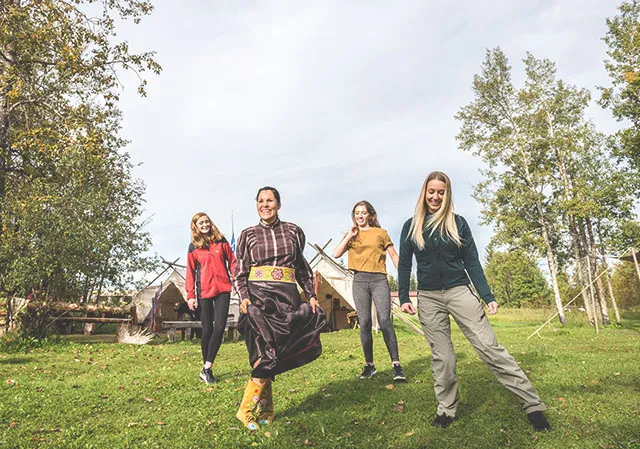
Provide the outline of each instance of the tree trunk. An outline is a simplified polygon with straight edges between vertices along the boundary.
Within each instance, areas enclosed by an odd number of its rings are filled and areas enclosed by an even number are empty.
[[[578,231],[578,238],[580,246],[581,261],[584,284],[583,300],[585,301],[585,307],[591,310],[590,325],[596,325],[598,318],[598,316],[595,304],[594,292],[592,284],[592,279],[591,266],[588,253],[588,244],[584,226],[580,223],[576,222]]]
[[[581,244],[578,230],[574,216],[569,215],[569,228],[572,240],[572,245],[575,259],[576,269],[580,286],[581,294],[589,323],[593,325],[595,320],[594,311],[591,306],[591,302],[588,291],[588,277],[586,271],[586,266],[584,262],[584,251]]]
[[[596,224],[596,231],[599,236],[599,240],[601,244],[599,247],[600,249],[601,262],[603,267],[605,271],[605,277],[608,287],[609,294],[611,299],[615,314],[616,318],[616,322],[619,326],[621,323],[621,318],[613,290],[611,280],[608,273],[609,267],[606,257],[605,249],[603,243],[600,220]]]
[[[567,215],[569,223],[569,230],[572,242],[572,246],[576,263],[576,270],[581,288],[581,293],[587,316],[589,323],[593,325],[596,318],[587,289],[588,285],[587,276],[585,276],[585,267],[583,263],[584,249],[581,245],[576,218],[572,212],[568,210]],[[565,202],[573,198],[569,176],[567,171],[565,158],[563,152],[559,149],[555,148],[556,162],[562,180]],[[547,119],[549,127],[549,136],[553,142],[554,132],[553,123],[549,112],[547,110]]]
[[[585,258],[587,265],[587,269],[589,285],[589,289],[591,305],[594,311],[594,324],[596,329],[596,333],[599,333],[599,329],[597,309],[596,303],[595,292],[593,285],[592,270],[590,260],[588,256]]]
[[[585,219],[590,245],[590,253],[593,277],[595,275],[600,308],[602,317],[602,321],[604,325],[609,325],[610,321],[607,302],[603,284],[598,272],[598,257],[591,219],[587,217]]]
[[[567,323],[563,308],[562,301],[558,285],[557,274],[557,267],[549,236],[547,220],[544,215],[544,211],[539,196],[536,196],[535,202],[536,210],[538,214],[538,222],[541,228],[543,240],[546,248],[548,264],[551,277],[552,286],[554,293],[555,302],[558,313],[558,318],[561,324],[566,325]],[[534,185],[531,179],[531,175],[525,161],[523,168],[527,183],[530,187]]]
[[[612,286],[611,280],[608,274],[609,267],[608,266],[606,260],[604,260],[605,276],[608,287],[609,294],[611,298],[614,311],[616,318],[616,322],[619,326],[621,324],[621,318],[617,304]]]
[[[566,325],[567,323],[563,308],[562,301],[558,286],[557,275],[557,268],[548,232],[548,225],[544,216],[541,203],[540,203],[539,199],[536,199],[536,206],[538,213],[539,222],[541,226],[543,239],[546,248],[548,264],[550,272],[556,307],[558,312],[558,317],[561,324]]]

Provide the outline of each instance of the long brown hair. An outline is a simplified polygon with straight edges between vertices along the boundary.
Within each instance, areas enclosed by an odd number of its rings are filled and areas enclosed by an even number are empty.
[[[192,242],[196,248],[208,248],[211,242],[211,241],[218,242],[222,240],[223,236],[215,224],[207,214],[203,212],[198,212],[192,218],[190,227],[191,229],[191,238]],[[205,215],[210,221],[210,230],[205,236],[199,231],[196,225],[197,221]]]
[[[419,249],[424,249],[425,241],[422,233],[426,229],[430,229],[432,234],[437,227],[442,236],[446,236],[457,245],[461,247],[461,242],[456,224],[452,196],[451,182],[448,176],[444,172],[434,171],[429,174],[424,182],[414,210],[414,215],[409,232],[410,239],[415,242]],[[446,184],[444,197],[440,209],[433,214],[425,224],[425,220],[428,212],[428,207],[425,198],[426,198],[427,186],[430,181],[435,179],[440,181]]]
[[[381,227],[378,220],[376,211],[372,204],[366,200],[362,200],[355,204],[352,210],[352,220],[354,224],[356,224],[355,215],[356,208],[359,206],[365,206],[369,215],[368,219],[368,223],[370,227],[375,227],[379,228]]]

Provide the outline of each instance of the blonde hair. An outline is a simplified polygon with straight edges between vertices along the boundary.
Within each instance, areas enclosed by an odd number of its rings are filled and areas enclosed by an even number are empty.
[[[354,224],[357,224],[355,218],[355,211],[358,206],[364,206],[369,214],[368,221],[368,226],[380,228],[381,227],[378,220],[376,211],[372,204],[366,200],[362,200],[355,204],[352,210],[352,220]]]
[[[426,229],[430,229],[430,237],[436,228],[439,230],[441,235],[446,237],[458,246],[462,245],[455,219],[455,216],[452,197],[451,183],[449,177],[443,172],[434,171],[429,174],[425,180],[415,207],[414,214],[409,232],[409,238],[414,241],[420,250],[424,249],[425,243],[423,232]],[[428,207],[426,201],[427,186],[429,182],[435,179],[445,183],[446,186],[442,204],[439,210],[432,214],[428,221],[425,224],[425,219],[428,213]]]
[[[205,212],[198,212],[192,218],[190,227],[191,229],[191,238],[192,242],[196,248],[208,248],[211,242],[211,241],[218,242],[222,240],[223,236],[215,224]],[[199,231],[196,225],[197,221],[205,215],[210,221],[210,230],[205,236]]]

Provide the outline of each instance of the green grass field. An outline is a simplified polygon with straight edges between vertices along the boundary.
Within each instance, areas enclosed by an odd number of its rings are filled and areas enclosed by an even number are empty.
[[[0,353],[0,448],[205,448],[278,448],[301,447],[334,448],[640,448],[640,314],[627,313],[622,328],[612,327],[602,329],[599,335],[569,314],[570,324],[564,329],[555,321],[541,332],[541,337],[526,338],[549,316],[548,311],[503,310],[491,320],[500,342],[507,347],[530,377],[548,407],[547,414],[555,430],[537,435],[530,426],[515,397],[495,381],[456,327],[453,335],[457,354],[461,401],[457,421],[445,430],[431,427],[435,403],[426,342],[396,321],[402,362],[410,383],[392,384],[391,368],[381,334],[376,335],[374,344],[378,373],[373,379],[361,380],[357,377],[363,365],[358,332],[347,330],[323,335],[324,354],[316,362],[278,377],[274,385],[277,421],[255,433],[246,432],[234,415],[249,373],[247,354],[243,343],[224,343],[213,369],[220,382],[211,387],[199,382],[200,356],[199,342],[159,343],[142,346],[132,346],[81,339],[23,353]]]

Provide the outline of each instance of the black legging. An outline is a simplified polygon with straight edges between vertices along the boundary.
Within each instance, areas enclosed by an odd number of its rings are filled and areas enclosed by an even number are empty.
[[[222,293],[213,298],[204,298],[199,300],[201,312],[202,332],[201,345],[203,358],[203,362],[209,362],[213,363],[223,340],[226,325],[230,299],[230,293]]]

